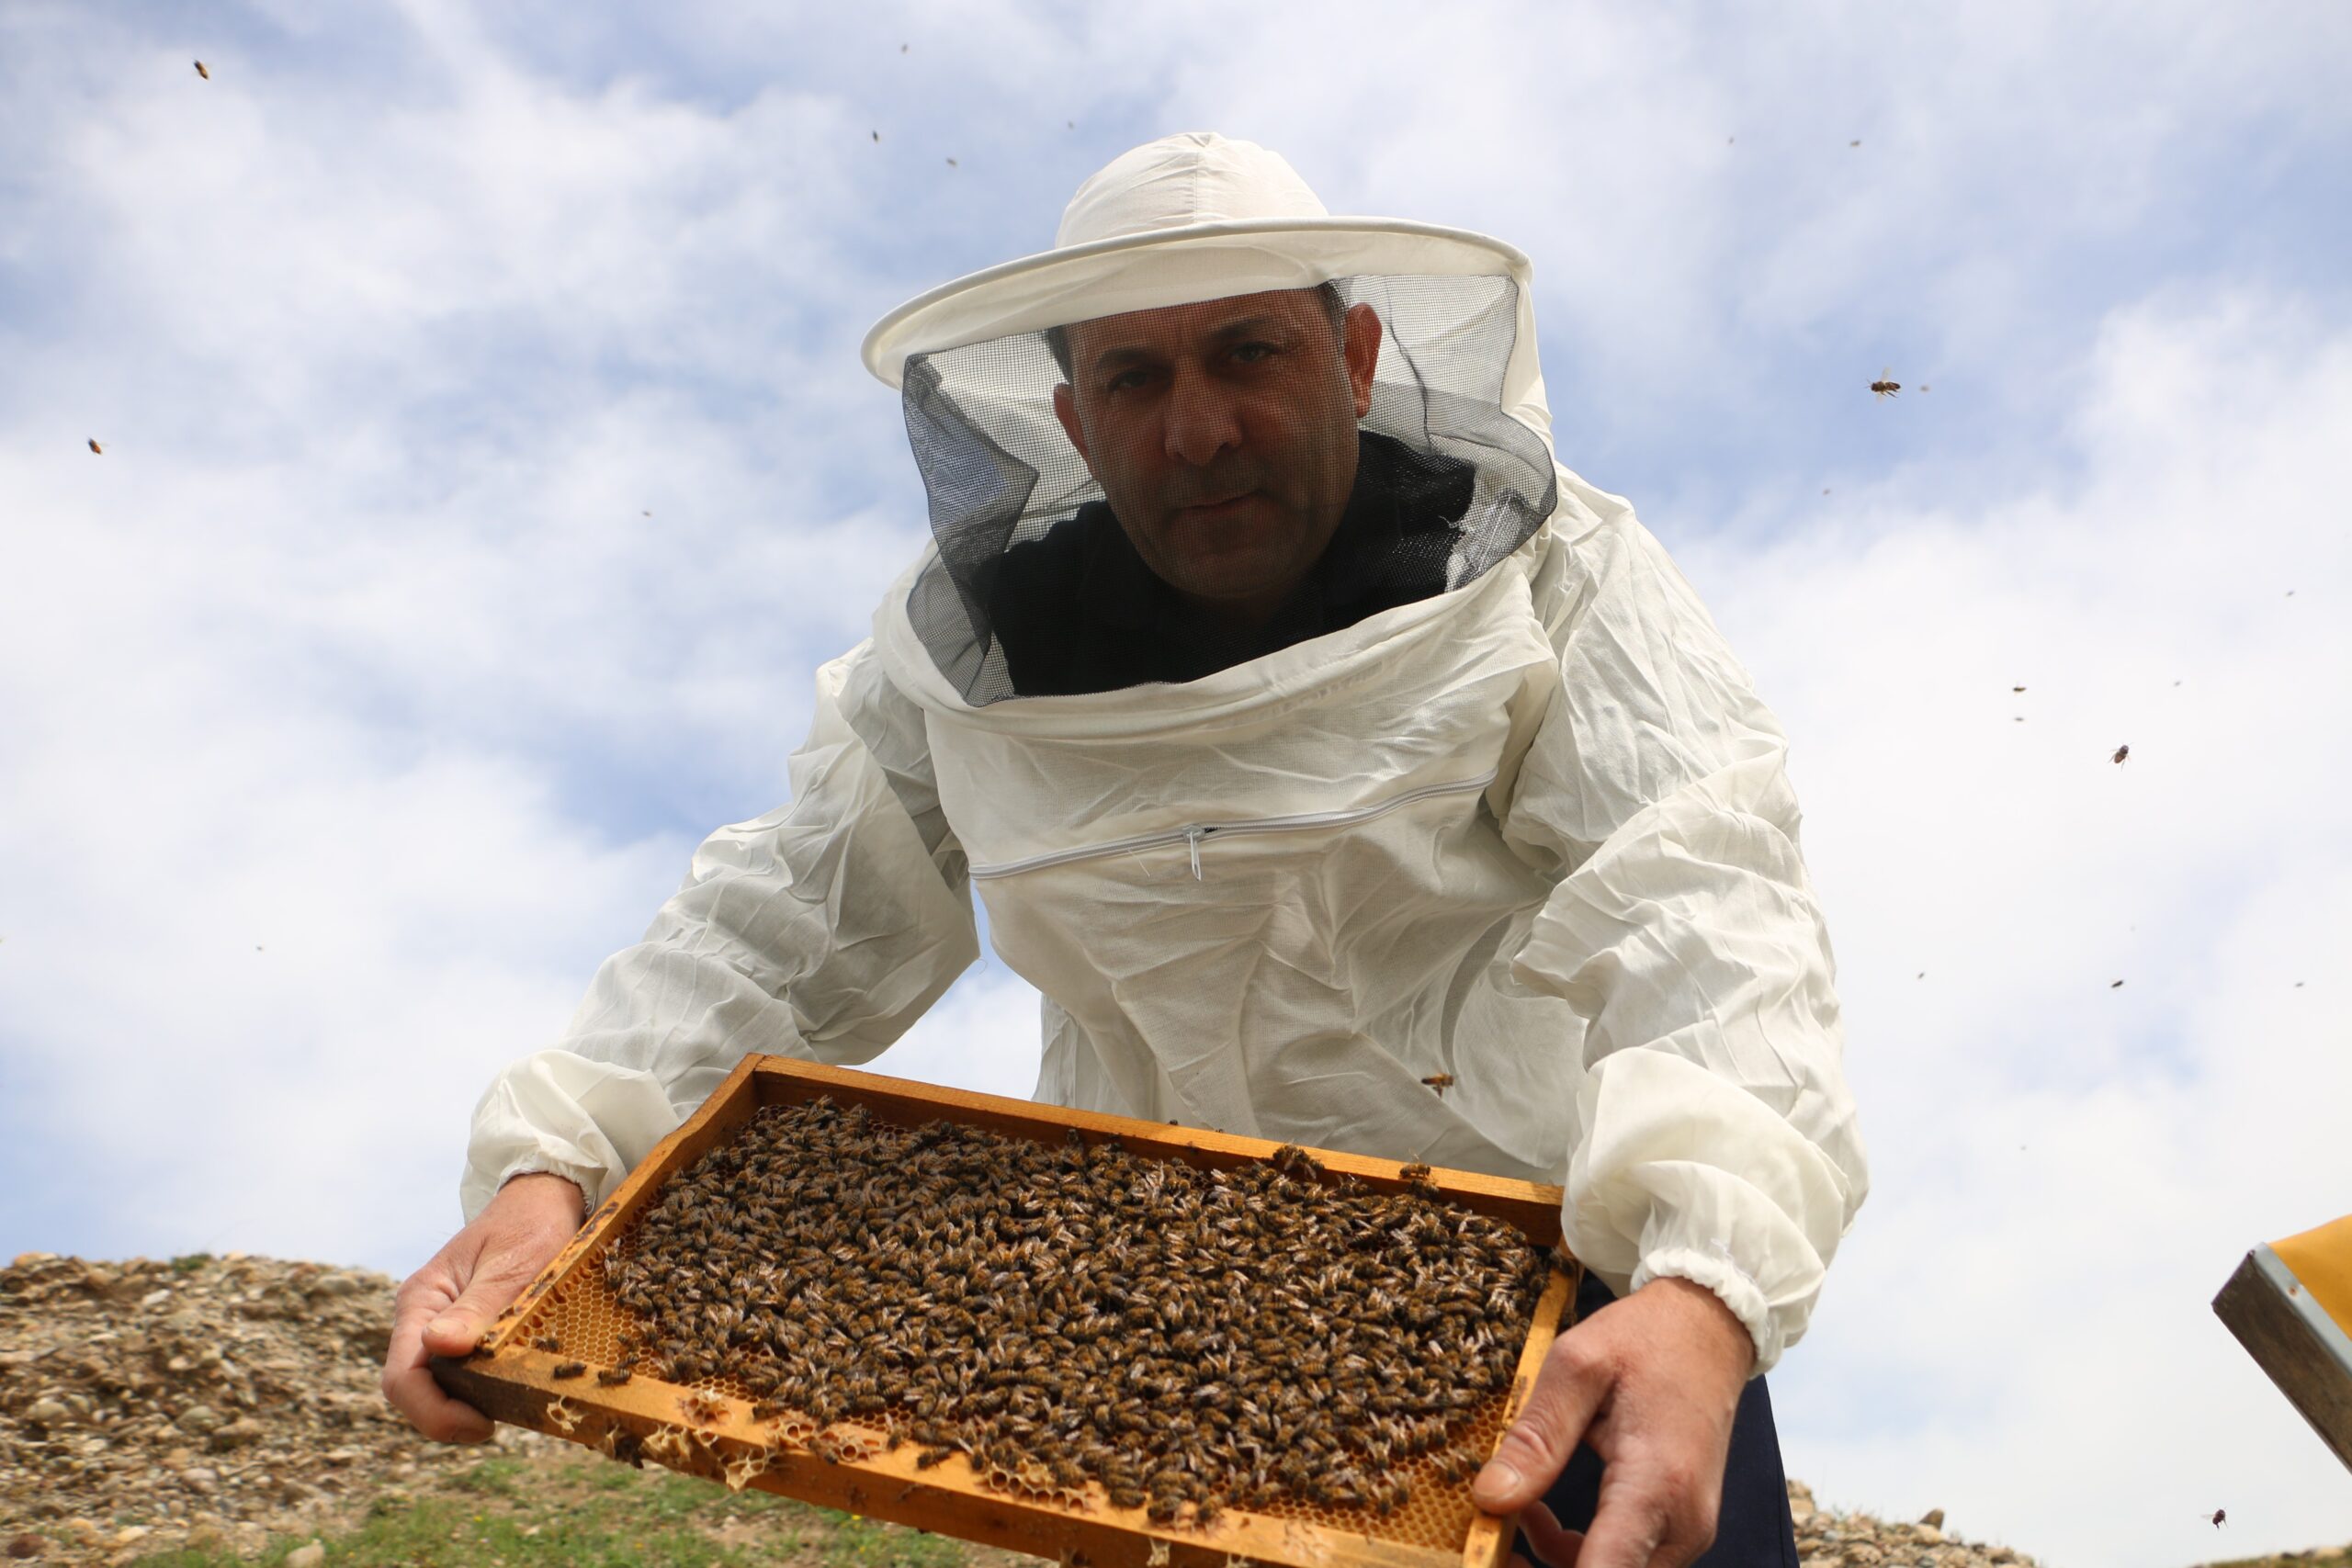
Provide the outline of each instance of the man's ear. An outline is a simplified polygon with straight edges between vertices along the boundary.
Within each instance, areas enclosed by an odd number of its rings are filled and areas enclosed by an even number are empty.
[[[1345,332],[1343,356],[1353,397],[1356,418],[1362,419],[1369,412],[1374,378],[1379,355],[1382,330],[1378,313],[1370,304],[1359,303],[1350,307],[1344,317]]]
[[[1066,381],[1053,389],[1053,409],[1070,443],[1091,471],[1085,433],[1076,410],[1074,394],[1071,387]]]

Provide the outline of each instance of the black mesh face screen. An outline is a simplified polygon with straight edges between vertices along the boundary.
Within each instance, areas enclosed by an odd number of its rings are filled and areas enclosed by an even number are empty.
[[[1553,510],[1555,477],[1545,443],[1501,409],[1503,377],[1516,340],[1518,297],[1507,276],[1362,276],[1340,282],[1346,302],[1372,305],[1384,332],[1370,411],[1361,422],[1357,486],[1339,532],[1309,582],[1267,625],[1241,631],[1189,617],[1125,542],[1097,485],[1055,417],[1051,399],[1063,376],[1042,332],[909,358],[904,374],[904,420],[926,490],[940,560],[919,577],[906,608],[940,671],[970,704],[1197,678],[1393,605],[1463,587],[1518,548]]]

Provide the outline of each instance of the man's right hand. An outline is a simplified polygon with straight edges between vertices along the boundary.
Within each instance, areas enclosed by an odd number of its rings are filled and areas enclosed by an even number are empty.
[[[480,1411],[442,1393],[426,1364],[432,1356],[465,1356],[505,1308],[577,1233],[585,1213],[583,1193],[571,1179],[549,1174],[526,1174],[509,1179],[479,1215],[400,1287],[382,1388],[390,1404],[423,1435],[445,1442],[479,1443],[490,1439],[494,1424]]]

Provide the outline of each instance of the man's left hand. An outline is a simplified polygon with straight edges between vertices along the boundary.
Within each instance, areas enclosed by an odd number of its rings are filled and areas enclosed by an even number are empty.
[[[1734,1413],[1755,1359],[1748,1332],[1712,1292],[1684,1280],[1661,1277],[1592,1315],[1555,1339],[1521,1415],[1473,1485],[1474,1501],[1491,1514],[1527,1513],[1521,1522],[1541,1558],[1555,1568],[1684,1568],[1713,1540]],[[1581,1440],[1604,1461],[1597,1513],[1585,1532],[1560,1529],[1541,1501]],[[1533,1568],[1516,1553],[1514,1568]]]

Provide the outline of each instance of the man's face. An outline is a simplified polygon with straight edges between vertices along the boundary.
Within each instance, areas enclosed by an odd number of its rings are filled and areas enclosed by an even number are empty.
[[[1345,509],[1356,473],[1358,422],[1368,409],[1380,334],[1378,316],[1369,306],[1354,306],[1336,330],[1322,299],[1309,289],[1270,292],[1102,318],[1068,328],[1071,381],[1055,391],[1056,412],[1139,555],[1155,573],[1196,606],[1220,616],[1255,624],[1270,616],[1321,556]]]

